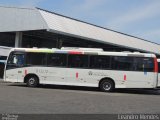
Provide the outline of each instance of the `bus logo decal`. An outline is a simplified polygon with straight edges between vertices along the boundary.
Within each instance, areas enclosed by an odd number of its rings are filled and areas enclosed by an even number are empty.
[[[90,71],[88,73],[90,76],[94,74],[92,73],[94,72]]]

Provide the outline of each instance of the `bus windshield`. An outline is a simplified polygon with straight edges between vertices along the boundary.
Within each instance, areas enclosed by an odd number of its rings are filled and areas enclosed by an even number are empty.
[[[24,53],[12,52],[9,57],[7,64],[7,69],[16,68],[17,67],[21,67],[25,65],[25,57]]]

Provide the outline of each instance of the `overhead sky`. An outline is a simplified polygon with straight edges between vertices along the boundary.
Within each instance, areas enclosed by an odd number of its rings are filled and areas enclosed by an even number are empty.
[[[114,30],[145,39],[150,41],[155,42],[160,44],[160,0],[0,0],[0,5],[3,6],[10,6],[31,7],[38,7],[67,16],[71,17],[87,22],[94,24]]]

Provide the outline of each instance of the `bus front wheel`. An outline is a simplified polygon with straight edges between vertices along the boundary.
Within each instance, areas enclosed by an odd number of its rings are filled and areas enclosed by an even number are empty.
[[[112,92],[114,89],[114,83],[110,80],[104,80],[100,83],[100,87],[101,91],[106,92]]]
[[[27,82],[27,86],[30,87],[37,87],[39,83],[38,80],[39,79],[35,76],[30,76],[29,78],[28,76]]]

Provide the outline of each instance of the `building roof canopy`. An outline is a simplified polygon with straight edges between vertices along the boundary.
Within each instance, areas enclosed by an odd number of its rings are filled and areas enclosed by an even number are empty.
[[[160,55],[160,45],[152,42],[148,41],[132,36],[128,35],[118,32],[101,27],[77,20],[51,12],[42,9],[36,8],[27,8],[7,7],[0,7],[0,32],[22,31],[39,30],[47,30],[47,31],[66,35],[74,37],[83,38],[89,40],[101,42],[106,44],[110,44],[117,45],[130,48],[137,50],[154,53]]]

